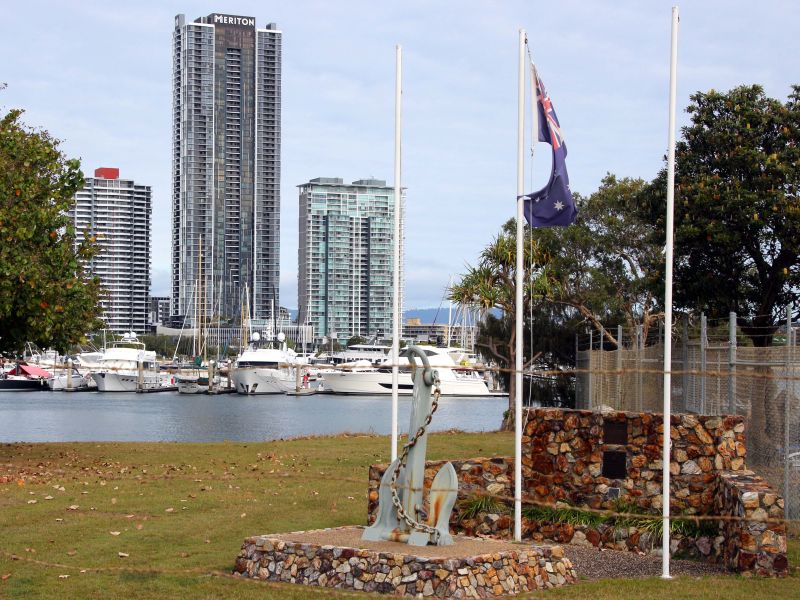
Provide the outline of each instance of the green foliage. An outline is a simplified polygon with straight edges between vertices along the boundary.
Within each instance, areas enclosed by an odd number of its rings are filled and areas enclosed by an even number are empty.
[[[505,505],[492,496],[481,494],[476,494],[460,501],[459,506],[460,517],[462,520],[474,518],[480,514],[503,514],[508,511]]]
[[[86,273],[84,267],[97,252],[94,242],[86,233],[75,248],[76,234],[66,213],[76,192],[84,183],[79,161],[65,158],[58,148],[58,142],[45,131],[30,129],[21,122],[21,110],[11,110],[0,119],[0,353],[18,353],[28,340],[42,347],[52,346],[62,351],[82,340],[87,332],[101,325],[97,319],[102,312],[99,303],[101,293],[99,279]]]
[[[576,223],[568,227],[526,229],[524,244],[524,304],[526,369],[534,365],[544,370],[555,371],[574,364],[574,334],[585,331],[587,325],[604,335],[611,346],[617,343],[614,331],[616,324],[625,323],[629,328],[642,323],[645,334],[659,316],[654,283],[660,276],[663,242],[656,237],[657,229],[635,210],[646,184],[641,179],[621,179],[607,174],[597,192],[586,198],[576,195],[579,211]],[[460,304],[476,307],[484,311],[484,319],[479,331],[478,347],[484,357],[507,369],[513,368],[515,351],[516,223],[512,220],[505,224],[502,231],[482,252],[477,267],[469,266],[466,273],[451,289],[450,298]],[[544,405],[570,406],[574,401],[573,380],[567,376],[526,381],[525,396]],[[511,404],[514,397],[513,378],[504,373],[503,377]],[[501,317],[486,316],[489,309],[501,309]]]
[[[552,506],[530,505],[523,507],[522,514],[527,520],[595,528],[604,524],[617,529],[637,528],[641,533],[647,533],[654,543],[662,538],[663,530],[663,517],[646,511],[629,498],[624,497],[615,500],[612,510],[617,515],[609,515],[572,506]],[[716,521],[698,519],[688,516],[673,516],[670,520],[670,528],[671,534],[695,538],[715,535],[718,530],[718,525]]]
[[[756,346],[769,345],[775,325],[783,320],[782,308],[798,299],[800,287],[800,97],[800,86],[793,86],[786,103],[767,97],[759,85],[737,87],[725,93],[714,91],[693,94],[688,110],[692,122],[683,129],[683,138],[676,147],[675,236],[675,300],[677,305],[690,309],[703,310],[713,318],[727,318],[730,311],[738,313],[740,325]],[[642,205],[646,218],[653,219],[664,232],[666,175],[663,171],[654,182]]]
[[[569,524],[575,526],[583,526],[595,528],[605,522],[608,519],[604,515],[594,512],[570,506],[561,506],[557,507],[551,506],[528,505],[522,509],[522,515],[527,519],[533,521],[540,521],[558,524]]]
[[[349,347],[356,344],[363,344],[367,342],[367,341],[364,337],[357,335],[356,335],[348,339],[345,346]]]
[[[574,225],[564,228],[541,228],[533,230],[534,258],[539,266],[539,276],[550,283],[544,287],[546,300],[553,305],[570,307],[588,324],[613,344],[618,343],[612,329],[621,322],[629,328],[642,324],[646,331],[657,318],[658,300],[654,288],[661,275],[661,268],[663,240],[651,222],[640,217],[636,209],[646,185],[642,179],[618,178],[610,174],[603,179],[598,190],[585,199],[579,198],[579,214]]]

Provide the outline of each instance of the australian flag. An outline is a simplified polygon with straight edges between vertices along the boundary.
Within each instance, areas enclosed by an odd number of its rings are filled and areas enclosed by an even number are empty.
[[[575,221],[577,211],[569,185],[569,181],[565,162],[567,151],[560,125],[549,97],[535,67],[532,66],[532,77],[534,82],[538,120],[538,140],[550,144],[552,149],[553,167],[549,182],[540,190],[524,196],[524,214],[529,225],[536,227],[568,226]]]

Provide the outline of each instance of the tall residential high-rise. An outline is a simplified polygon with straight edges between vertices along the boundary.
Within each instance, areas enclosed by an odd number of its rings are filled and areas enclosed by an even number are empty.
[[[272,306],[279,306],[281,83],[281,34],[273,22],[262,29],[256,27],[256,18],[215,13],[188,23],[182,14],[176,16],[173,38],[173,134],[172,315],[195,315],[196,307],[206,319],[215,315],[237,319],[246,304],[252,317],[270,319]]]
[[[103,318],[109,329],[120,332],[133,331],[139,333],[147,333],[149,323],[150,257],[152,200],[150,186],[138,185],[133,180],[119,179],[119,168],[97,168],[94,177],[87,177],[84,188],[76,193],[75,201],[69,212],[79,238],[82,232],[87,231],[95,237],[100,250],[88,265],[89,270],[99,277],[106,294],[101,303],[104,310]]]
[[[393,261],[393,227],[395,215],[394,189],[381,180],[371,179],[358,180],[347,186],[341,178],[319,177],[299,186],[299,222],[298,323],[311,325],[318,341],[324,336],[345,340],[353,336],[390,338],[392,333]],[[400,218],[400,273],[400,304],[402,315],[403,263],[403,209]]]

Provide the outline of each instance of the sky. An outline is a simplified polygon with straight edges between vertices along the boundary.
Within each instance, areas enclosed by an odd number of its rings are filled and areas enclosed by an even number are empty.
[[[273,21],[283,33],[281,220],[281,305],[297,307],[298,185],[316,177],[342,177],[346,182],[372,176],[393,185],[395,45],[403,49],[402,185],[407,188],[405,307],[439,307],[451,276],[462,275],[515,211],[516,181],[518,30],[527,30],[531,52],[561,122],[569,152],[567,163],[572,190],[586,196],[597,189],[605,173],[652,179],[663,165],[667,147],[671,3],[659,0],[569,1],[458,0],[238,2],[174,1],[27,1],[7,5],[0,31],[0,109],[24,108],[26,124],[50,131],[68,157],[80,157],[86,176],[101,166],[120,167],[121,175],[153,189],[152,294],[168,296],[170,276],[172,34],[175,14],[184,13],[189,21],[214,12],[255,17],[260,28]],[[697,91],[726,90],[741,84],[762,84],[769,96],[785,100],[792,83],[799,83],[796,29],[800,19],[800,3],[788,0],[760,2],[697,0],[682,3],[678,47],[678,126],[686,124],[689,96]],[[537,148],[536,161],[525,160],[526,191],[541,187],[549,175],[549,157]]]

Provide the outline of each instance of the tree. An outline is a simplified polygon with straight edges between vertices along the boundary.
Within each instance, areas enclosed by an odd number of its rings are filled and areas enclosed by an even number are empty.
[[[353,336],[347,340],[346,345],[348,347],[358,344],[364,344],[368,341],[363,337],[359,335],[355,335]]]
[[[616,324],[624,323],[631,328],[641,324],[645,331],[662,316],[654,289],[663,269],[662,247],[657,228],[650,222],[639,217],[636,207],[646,187],[644,181],[607,175],[596,193],[585,199],[576,195],[579,212],[576,222],[568,227],[526,229],[524,291],[526,341],[524,339],[525,369],[535,363],[542,368],[556,372],[574,364],[574,335],[588,324],[614,344],[619,344],[614,332]],[[503,317],[485,320],[480,331],[478,343],[483,355],[497,361],[502,368],[510,369],[515,363],[514,301],[516,268],[515,221],[508,221],[501,234],[482,252],[478,267],[471,267],[451,291],[451,300],[477,307],[485,312],[492,308],[500,309]],[[569,404],[574,397],[573,387],[563,384],[560,389],[539,387],[541,401],[559,404]],[[514,377],[503,376],[510,394],[509,408],[503,427],[513,426]]]
[[[663,317],[660,299],[663,295],[660,282],[663,277],[663,236],[649,219],[641,218],[637,208],[647,187],[642,179],[618,178],[609,173],[602,181],[598,190],[579,204],[579,213],[575,223],[567,228],[535,229],[532,234],[537,252],[533,259],[542,268],[541,276],[548,280],[546,301],[575,309],[583,320],[615,346],[621,344],[614,331],[617,324],[624,324],[630,331],[641,325],[645,338],[650,327]]]
[[[43,347],[52,346],[63,351],[73,344],[82,341],[85,333],[97,325],[96,319],[103,312],[99,305],[100,281],[85,272],[84,267],[96,253],[95,242],[86,235],[76,248],[74,230],[66,213],[75,193],[84,183],[78,160],[67,159],[58,149],[58,142],[45,131],[29,129],[21,121],[22,110],[11,110],[0,119],[0,353],[18,353],[28,341]]]
[[[504,225],[502,232],[482,251],[477,267],[468,266],[466,274],[450,288],[449,298],[459,304],[478,308],[484,318],[477,342],[478,349],[484,357],[497,362],[501,369],[501,376],[509,392],[509,408],[505,415],[502,430],[514,429],[515,378],[508,375],[515,364],[516,333],[514,326],[516,280],[516,247],[515,222],[511,220]],[[546,285],[545,279],[533,277],[529,270],[524,276],[525,286],[523,293],[526,315],[532,301],[540,301],[544,291],[537,286]],[[532,263],[533,245],[526,242],[523,260],[527,270]],[[499,309],[502,313],[500,319],[487,314],[492,309]],[[533,361],[529,358],[522,368],[527,368]]]
[[[676,146],[675,235],[675,300],[677,306],[704,311],[714,318],[727,318],[729,312],[736,312],[740,327],[756,346],[771,345],[772,336],[783,316],[782,308],[797,300],[800,281],[800,87],[794,85],[786,103],[767,97],[759,85],[737,87],[726,93],[714,91],[693,94],[688,110],[692,123],[682,129],[683,138]],[[652,185],[648,201],[642,206],[664,231],[666,175],[663,171]]]

